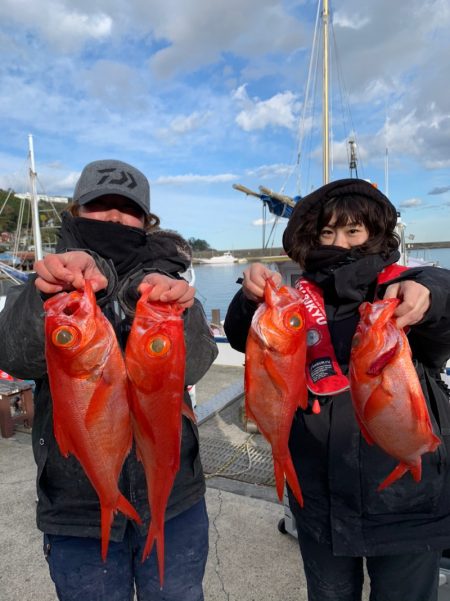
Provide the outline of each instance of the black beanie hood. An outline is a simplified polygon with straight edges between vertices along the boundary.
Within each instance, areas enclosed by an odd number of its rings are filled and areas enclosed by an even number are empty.
[[[333,198],[344,197],[349,195],[354,196],[358,196],[369,199],[382,205],[388,217],[388,224],[390,229],[394,229],[397,222],[397,212],[394,206],[385,195],[372,184],[364,180],[349,178],[330,182],[298,200],[289,220],[283,235],[283,248],[290,257],[295,240],[295,234],[306,214],[316,213],[318,218],[322,210],[323,205],[329,200]]]

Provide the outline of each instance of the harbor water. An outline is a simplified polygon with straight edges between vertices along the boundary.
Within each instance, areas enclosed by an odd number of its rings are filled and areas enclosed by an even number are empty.
[[[213,309],[219,309],[221,321],[225,318],[227,308],[233,297],[240,288],[240,284],[236,284],[236,280],[242,276],[244,269],[248,267],[248,264],[230,263],[231,264],[203,265],[194,265],[196,295],[204,307],[208,321],[211,321],[211,313]]]
[[[207,318],[211,321],[211,311],[219,308],[221,320],[225,318],[226,312],[229,304],[240,287],[235,281],[241,277],[243,272],[250,264],[230,263],[232,264],[202,265],[194,265],[195,275],[195,287],[197,291],[196,295],[202,304],[205,310]],[[411,251],[411,256],[427,261],[435,261],[441,267],[450,269],[450,249],[434,249],[425,251]]]

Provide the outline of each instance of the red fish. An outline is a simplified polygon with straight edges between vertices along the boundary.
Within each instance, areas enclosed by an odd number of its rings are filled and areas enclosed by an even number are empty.
[[[415,481],[421,481],[421,456],[425,453],[434,451],[442,441],[433,433],[426,403],[411,357],[411,352],[407,338],[403,330],[397,327],[393,315],[399,299],[386,299],[372,303],[363,303],[359,310],[361,318],[353,339],[349,375],[353,403],[357,419],[364,437],[369,444],[376,444],[399,462],[395,468],[379,486],[378,490],[384,489],[410,471]]]
[[[246,344],[245,375],[245,402],[247,416],[255,422],[263,435],[271,445],[274,464],[274,469],[278,498],[282,500],[285,477],[299,504],[303,507],[303,498],[288,447],[288,441],[293,418],[298,407],[307,408],[307,392],[305,376],[306,344],[306,334],[304,310],[300,293],[294,289],[284,286],[278,289],[270,277],[265,284],[265,302],[260,305],[254,315]]]
[[[143,561],[149,555],[155,542],[157,551],[161,587],[164,580],[164,526],[166,506],[179,467],[181,438],[185,364],[184,322],[181,316],[184,309],[176,303],[149,302],[148,297],[153,287],[149,287],[143,293],[136,306],[136,312],[126,348],[126,364],[129,381],[133,429],[139,458],[143,465],[146,477],[151,520],[143,555]]]
[[[46,358],[53,405],[54,432],[61,453],[66,457],[71,454],[77,458],[98,495],[101,508],[101,539],[102,559],[106,559],[113,514],[118,510],[140,523],[139,515],[118,488],[119,476],[125,459],[131,448],[132,440],[131,422],[127,396],[127,385],[125,365],[113,328],[96,304],[96,300],[90,283],[86,280],[84,292],[77,291],[57,294],[44,303],[45,312]]]

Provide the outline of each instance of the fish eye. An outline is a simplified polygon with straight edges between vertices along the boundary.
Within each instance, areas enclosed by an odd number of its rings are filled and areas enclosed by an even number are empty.
[[[57,347],[64,348],[70,348],[76,345],[79,338],[79,334],[76,328],[69,326],[60,326],[53,331],[51,336],[53,344]]]
[[[302,316],[298,313],[292,313],[286,316],[286,323],[288,327],[292,329],[297,330],[301,329],[303,326],[303,320]]]
[[[153,337],[147,342],[146,349],[149,354],[153,356],[162,356],[166,355],[169,351],[171,347],[171,343],[168,337],[161,335]]]

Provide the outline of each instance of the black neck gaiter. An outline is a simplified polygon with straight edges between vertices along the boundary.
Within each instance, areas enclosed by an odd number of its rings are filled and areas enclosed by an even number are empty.
[[[324,292],[325,302],[333,305],[336,310],[335,316],[336,320],[345,318],[354,313],[362,302],[372,297],[375,291],[377,276],[387,266],[398,261],[400,255],[398,251],[394,251],[386,258],[378,254],[364,254],[356,247],[349,249],[328,245],[324,245],[310,252],[305,262],[305,271],[302,276],[314,282],[322,288]]]
[[[149,252],[146,232],[142,229],[115,223],[79,217],[75,217],[64,220],[61,233],[64,241],[64,229],[69,234],[76,246],[94,251],[102,258],[112,260],[119,277],[128,272],[135,267],[149,259]]]

